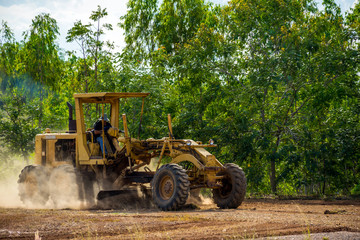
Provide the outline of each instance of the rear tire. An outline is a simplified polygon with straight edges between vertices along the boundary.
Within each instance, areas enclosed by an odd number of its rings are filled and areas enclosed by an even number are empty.
[[[156,173],[152,181],[152,192],[154,203],[162,210],[166,211],[179,209],[185,204],[189,194],[190,188],[190,184],[187,173],[183,168],[176,164],[166,164],[161,167]]]
[[[49,198],[49,192],[48,183],[49,175],[47,170],[43,166],[39,166],[29,165],[24,168],[21,172],[19,176],[18,183],[19,196],[22,202],[26,204],[30,204],[34,206],[41,206],[45,205]]]
[[[244,171],[237,165],[232,163],[228,163],[224,165],[225,169],[217,175],[225,177],[222,180],[223,187],[219,189],[213,189],[213,198],[218,207],[222,209],[234,209],[241,205],[245,197],[246,191],[246,179]]]

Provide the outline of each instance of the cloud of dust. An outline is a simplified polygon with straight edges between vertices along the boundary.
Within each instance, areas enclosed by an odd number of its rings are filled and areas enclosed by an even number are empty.
[[[11,208],[24,207],[20,199],[18,192],[18,185],[17,183],[19,175],[21,171],[26,164],[22,157],[17,157],[8,155],[0,151],[1,154],[0,159],[0,190],[1,194],[0,199],[0,207],[7,208]]]
[[[75,171],[71,165],[58,167],[54,169],[38,168],[34,170],[27,167],[28,171],[23,176],[29,176],[30,182],[34,179],[39,183],[34,186],[29,188],[24,184],[18,184],[19,175],[26,165],[24,164],[18,166],[16,171],[12,171],[11,174],[7,172],[5,177],[0,178],[0,190],[3,194],[0,198],[0,207],[8,208],[15,207],[34,209],[90,209],[88,208],[97,209],[131,209],[150,208],[152,203],[149,197],[149,193],[145,188],[133,187],[131,193],[124,194],[106,199],[107,200],[96,202],[96,196],[100,189],[96,180],[86,176],[84,177]],[[23,192],[29,191],[31,196],[27,198],[23,197],[23,202],[20,197],[19,190]],[[42,189],[45,191],[38,191]]]
[[[91,181],[87,175],[83,176],[79,173],[75,171],[73,167],[69,165],[64,165],[57,168],[53,169],[50,175],[49,182],[49,188],[50,198],[48,203],[51,208],[63,209],[64,208],[78,209],[82,209],[94,207],[95,203],[95,195],[98,191],[98,185],[95,181]]]
[[[45,170],[32,172],[33,176],[40,182],[44,188],[45,195],[42,193],[33,195],[31,200],[21,201],[19,194],[19,185],[18,183],[19,175],[26,165],[22,160],[16,160],[6,172],[2,165],[0,180],[0,190],[3,194],[0,198],[0,207],[7,208],[17,208],[15,207],[28,208],[63,209],[65,208],[76,209],[98,208],[103,209],[134,209],[153,208],[154,206],[152,201],[150,185],[133,187],[131,193],[121,194],[117,196],[107,198],[101,201],[96,201],[96,196],[100,189],[96,180],[82,176],[76,172],[72,166],[65,166],[50,170],[45,174],[40,174]],[[187,202],[188,204],[203,205],[210,205],[214,203],[208,193],[204,193],[199,189],[192,190]],[[154,158],[150,165],[146,166],[152,171],[156,171],[157,162]],[[20,185],[20,189],[25,186]]]
[[[214,204],[213,200],[209,191],[211,190],[207,189],[206,188],[203,192],[202,190],[202,189],[194,189],[190,191],[190,195],[187,201],[187,204],[201,205],[202,206],[206,205],[210,205]],[[204,192],[205,190],[206,192],[205,194]]]
[[[0,182],[0,190],[1,194],[0,201],[0,207],[7,208],[12,208],[23,207],[23,203],[20,200],[18,193],[18,186],[17,182],[18,178],[18,173],[14,173],[10,174],[6,174],[8,175],[6,177],[1,179]],[[19,173],[21,171],[21,167],[20,169]]]
[[[25,161],[13,158],[9,158],[6,162],[4,161],[0,162],[0,192],[2,193],[0,199],[0,207],[5,208],[27,208],[32,209],[36,208],[47,209],[52,209],[56,208],[61,209],[65,208],[78,209],[93,207],[95,204],[95,195],[98,191],[98,185],[94,182],[84,182],[80,175],[76,175],[74,171],[69,170],[74,168],[57,168],[56,172],[45,168],[36,168],[26,167]],[[20,173],[24,181],[24,176],[29,177],[25,180],[31,184],[18,183]],[[19,193],[24,193],[22,199]]]

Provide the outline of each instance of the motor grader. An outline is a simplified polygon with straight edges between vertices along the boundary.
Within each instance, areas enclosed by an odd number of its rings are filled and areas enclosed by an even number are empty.
[[[74,94],[76,119],[72,115],[73,111],[72,105],[68,103],[69,109],[69,130],[61,133],[55,133],[48,129],[42,134],[38,134],[35,139],[35,165],[26,166],[19,175],[19,196],[24,203],[44,204],[51,199],[55,204],[59,202],[61,198],[66,201],[75,195],[83,200],[94,199],[96,194],[98,201],[117,195],[126,192],[133,186],[138,186],[151,193],[154,204],[162,210],[175,210],[180,208],[186,203],[190,190],[205,188],[212,189],[214,203],[221,208],[237,208],[244,200],[246,189],[246,178],[242,169],[233,163],[222,164],[210,153],[204,148],[217,147],[212,140],[205,144],[187,139],[175,139],[173,133],[170,114],[168,117],[168,127],[169,135],[161,139],[138,139],[130,135],[126,114],[119,115],[119,108],[121,100],[132,98],[138,98],[142,99],[139,131],[141,127],[145,99],[150,93],[90,93]],[[84,110],[90,104],[96,104],[101,107],[102,143],[102,149],[94,138],[94,131],[85,127]],[[111,127],[105,131],[106,109],[110,112],[110,120]],[[94,182],[99,187],[94,194]],[[118,130],[120,122],[122,129]],[[153,169],[149,167],[150,163]]]

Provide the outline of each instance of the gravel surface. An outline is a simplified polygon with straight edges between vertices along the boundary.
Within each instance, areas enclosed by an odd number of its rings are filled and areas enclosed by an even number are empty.
[[[179,211],[169,212],[163,212],[153,208],[144,208],[140,206],[124,209],[112,209],[108,210],[98,209],[37,209],[15,208],[0,208],[0,239],[33,239],[37,231],[42,240],[49,239],[322,239],[360,239],[360,201],[354,201],[288,200],[253,200],[247,199],[238,209],[224,210],[219,209],[213,204],[196,204],[197,210],[192,204]]]

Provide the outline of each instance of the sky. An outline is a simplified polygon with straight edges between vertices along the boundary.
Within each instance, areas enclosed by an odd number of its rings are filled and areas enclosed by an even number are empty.
[[[113,25],[113,31],[108,31],[102,40],[106,41],[109,40],[115,43],[115,51],[119,52],[125,46],[123,32],[124,31],[117,26],[120,16],[126,15],[127,7],[126,8],[127,0],[0,0],[0,21],[5,20],[14,33],[16,40],[19,41],[23,39],[22,35],[24,31],[30,30],[31,20],[40,13],[49,13],[51,17],[57,21],[60,32],[58,43],[61,49],[66,50],[80,50],[76,43],[67,43],[66,38],[68,30],[72,27],[76,21],[81,20],[84,25],[90,22],[89,17],[92,11],[96,10],[98,5],[100,5],[102,9],[106,8],[108,15],[103,20],[104,23],[109,23]],[[344,12],[348,11],[354,4],[356,0],[334,0],[341,8],[343,13]],[[212,2],[219,4],[226,4],[229,0],[209,0]],[[321,0],[315,0],[320,5]]]

